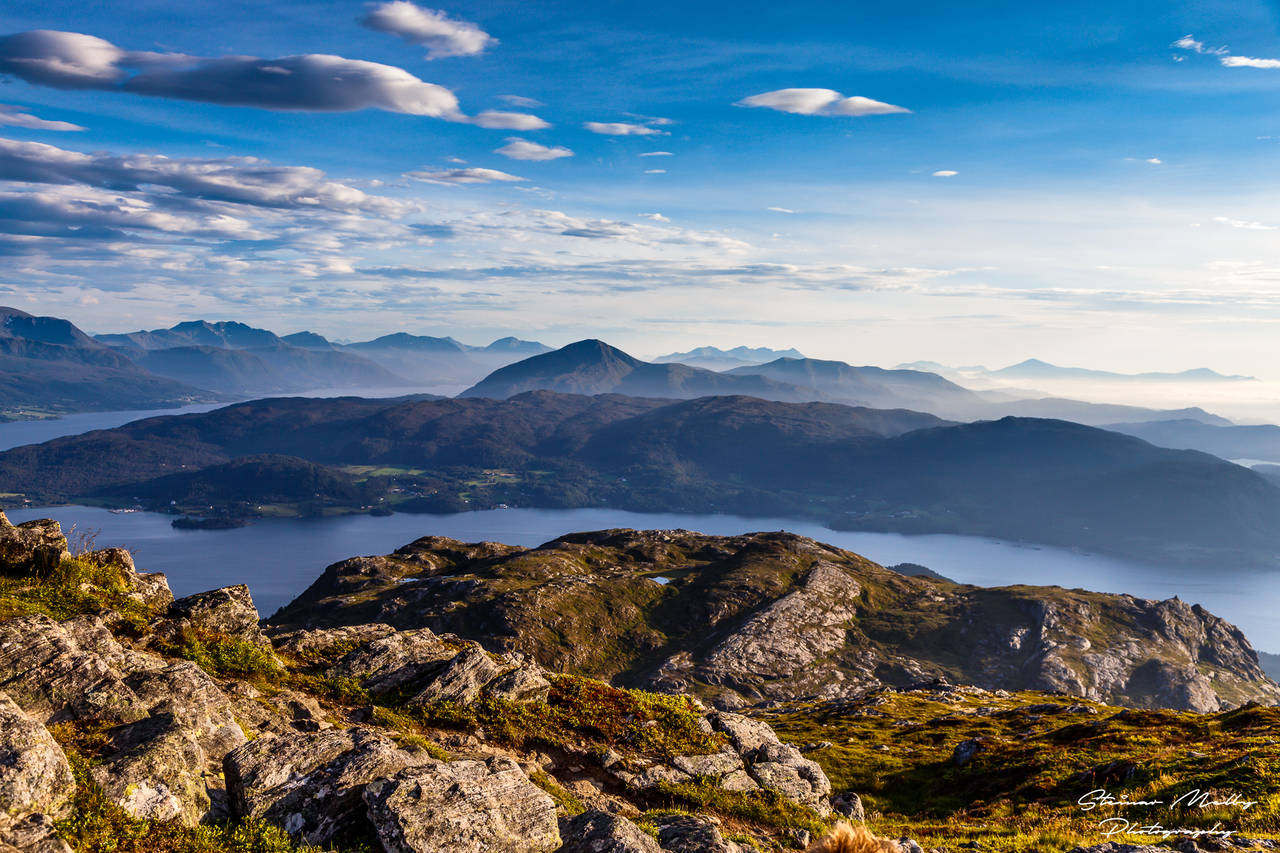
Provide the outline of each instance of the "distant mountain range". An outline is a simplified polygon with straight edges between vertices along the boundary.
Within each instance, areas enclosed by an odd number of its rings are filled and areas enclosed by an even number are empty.
[[[681,363],[710,370],[721,371],[752,364],[762,364],[781,358],[803,359],[806,357],[795,349],[776,350],[765,347],[755,348],[740,346],[725,350],[712,346],[704,346],[680,353],[673,353],[655,358],[653,363]]]
[[[7,322],[0,334],[0,416],[153,407],[334,389],[401,389],[504,398],[530,390],[683,399],[712,395],[745,395],[785,402],[831,402],[858,406],[914,409],[952,420],[977,420],[1013,416],[1057,418],[1090,425],[1188,420],[1226,427],[1231,423],[1197,408],[1161,410],[1042,396],[1033,400],[973,391],[933,370],[850,365],[839,361],[809,359],[793,349],[701,347],[646,363],[600,341],[581,341],[555,351],[541,343],[506,336],[486,346],[467,345],[452,338],[393,333],[363,342],[337,343],[309,330],[283,336],[238,322],[188,321],[166,328],[90,337],[63,319],[34,317],[13,309],[0,309]],[[997,373],[1027,377],[1054,371],[1072,371],[1032,360]],[[1191,371],[1196,376],[1220,376],[1209,371]]]
[[[1280,463],[1280,425],[1212,425],[1193,420],[1171,420],[1142,423],[1125,423],[1109,425],[1108,429],[1138,437],[1155,445],[1168,448],[1200,450],[1225,459],[1245,459]]]
[[[174,407],[197,402],[215,402],[226,397],[154,374],[114,350],[97,342],[66,320],[50,317],[37,317],[12,308],[0,307],[0,418],[93,411]]]
[[[444,512],[501,505],[556,507],[607,506],[644,511],[711,512],[818,518],[843,529],[976,535],[1106,551],[1149,561],[1275,565],[1280,548],[1280,491],[1257,473],[1205,454],[1159,448],[1133,437],[1061,421],[1014,418],[960,425],[906,410],[878,410],[823,403],[782,403],[741,396],[713,396],[675,402],[615,395],[581,396],[534,390],[506,399],[464,398],[408,401],[290,398],[240,404],[205,414],[158,418],[0,453],[0,490],[41,502],[92,498],[117,505],[208,506],[208,495],[234,497],[250,515],[272,496],[300,496],[289,512],[319,512],[326,506]],[[233,496],[227,492],[231,472],[243,488]]]
[[[1207,368],[1198,368],[1177,372],[1150,372],[1131,374],[1081,368],[1058,366],[1035,358],[1031,358],[1017,364],[994,370],[979,366],[954,368],[931,361],[920,361],[899,365],[900,368],[930,371],[955,378],[960,377],[983,377],[1000,380],[1027,381],[1059,381],[1066,380],[1112,382],[1228,382],[1257,381],[1254,377],[1238,375],[1225,375]]]
[[[532,389],[582,394],[614,393],[633,396],[680,399],[722,394],[742,394],[784,402],[832,402],[879,408],[908,408],[955,420],[989,419],[1010,416],[1057,418],[1092,425],[1124,421],[1191,419],[1225,426],[1231,422],[1196,408],[1168,411],[1054,398],[994,401],[935,374],[922,371],[851,366],[842,362],[788,357],[718,372],[679,363],[660,364],[641,361],[599,340],[586,340],[502,367],[460,395],[503,399]]]
[[[411,387],[465,387],[506,363],[550,350],[544,345],[507,336],[487,346],[466,345],[453,339],[396,333],[365,342],[337,344],[314,332],[303,331],[281,337],[269,331],[234,322],[189,321],[167,329],[96,335],[96,341],[115,347],[156,373],[201,387],[248,395],[327,388]]]

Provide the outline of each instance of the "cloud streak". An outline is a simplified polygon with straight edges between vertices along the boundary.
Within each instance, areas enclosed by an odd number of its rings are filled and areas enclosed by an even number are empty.
[[[5,126],[36,130],[67,132],[72,131],[83,131],[87,128],[69,122],[46,120],[22,111],[20,107],[0,104],[0,126]]]
[[[860,96],[847,97],[835,90],[819,88],[787,88],[749,96],[737,102],[737,106],[771,109],[792,114],[852,117],[909,113],[906,108]]]
[[[462,185],[481,184],[497,182],[521,182],[527,179],[497,170],[485,168],[462,168],[457,169],[434,171],[413,171],[405,173],[405,177],[422,182],[446,185]]]
[[[669,135],[667,132],[654,127],[640,124],[621,122],[592,122],[583,123],[584,128],[593,133],[614,136],[650,136]]]
[[[509,138],[506,145],[494,150],[495,152],[511,159],[526,161],[546,161],[575,156],[574,152],[568,148],[560,146],[550,147],[519,138]]]

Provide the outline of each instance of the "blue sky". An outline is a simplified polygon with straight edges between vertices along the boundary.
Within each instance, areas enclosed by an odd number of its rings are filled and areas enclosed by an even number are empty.
[[[1118,369],[1171,369],[1202,365],[1266,375],[1280,293],[1280,4],[1255,2],[1022,4],[457,2],[83,3],[10,1],[0,17],[0,258],[0,303],[67,317],[94,331],[152,327],[194,317],[237,319],[288,332],[307,327],[341,339],[401,330],[484,341],[510,332],[556,344],[599,335],[644,356],[700,344],[795,346],[813,355],[884,365],[913,359],[997,364],[1029,357]]]

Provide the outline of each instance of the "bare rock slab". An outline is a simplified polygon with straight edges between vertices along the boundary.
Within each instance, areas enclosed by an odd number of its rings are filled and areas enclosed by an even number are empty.
[[[393,778],[369,784],[364,794],[369,816],[387,853],[551,853],[561,846],[555,803],[550,796],[532,783],[513,760],[493,757],[486,761],[439,762],[403,771]]]

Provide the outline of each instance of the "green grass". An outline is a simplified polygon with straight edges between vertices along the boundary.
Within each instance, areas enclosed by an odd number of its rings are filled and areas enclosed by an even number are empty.
[[[877,833],[915,838],[926,848],[972,841],[1005,851],[1056,850],[1103,842],[1097,821],[1108,816],[1128,817],[1141,825],[1157,818],[1166,826],[1207,828],[1218,822],[1244,836],[1280,837],[1280,708],[1254,706],[1217,714],[1127,710],[1086,702],[1097,714],[1048,714],[1028,708],[1046,703],[1063,707],[1076,701],[1033,692],[1001,698],[987,694],[940,702],[924,693],[885,694],[871,702],[839,708],[810,705],[764,715],[786,741],[798,744],[829,741],[832,746],[808,753],[832,779],[834,790],[859,792]],[[1076,801],[1097,787],[1132,800],[1172,800],[1193,789],[1235,792],[1259,803],[1250,809],[1226,808],[1178,811],[1135,809],[1085,812]],[[957,743],[975,737],[984,739],[984,748],[966,766],[957,768],[950,759]],[[1132,836],[1116,840],[1152,844],[1156,838]]]
[[[156,650],[162,654],[191,660],[207,673],[215,677],[240,679],[261,686],[276,684],[287,674],[269,647],[250,642],[218,632],[187,626],[172,639],[157,644]]]
[[[44,572],[14,575],[0,573],[0,620],[35,614],[41,614],[60,620],[112,610],[120,614],[126,625],[138,631],[144,630],[152,613],[146,605],[131,597],[131,588],[123,568],[113,565],[100,565],[81,557],[73,557],[62,562],[59,566]]]
[[[665,758],[683,754],[707,754],[720,750],[722,736],[702,731],[698,709],[689,698],[616,688],[599,681],[572,676],[551,676],[552,689],[547,702],[515,702],[485,695],[467,706],[448,702],[402,707],[397,710],[424,726],[474,730],[482,727],[487,737],[517,748],[554,747],[578,752],[599,751],[610,748],[641,756]]]

